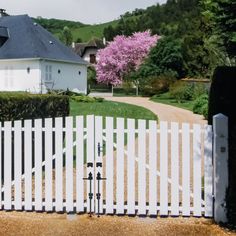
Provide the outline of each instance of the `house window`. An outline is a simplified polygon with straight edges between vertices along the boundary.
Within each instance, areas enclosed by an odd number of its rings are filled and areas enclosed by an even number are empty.
[[[13,67],[11,66],[6,66],[5,69],[5,78],[4,82],[5,88],[13,88],[14,84],[14,83]]]
[[[91,64],[95,64],[96,62],[96,55],[94,54],[90,54],[90,62]]]
[[[46,65],[45,70],[45,81],[47,82],[51,82],[52,80],[52,66],[50,65]]]

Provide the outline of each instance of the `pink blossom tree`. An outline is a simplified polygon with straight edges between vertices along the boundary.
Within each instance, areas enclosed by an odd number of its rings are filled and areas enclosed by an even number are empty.
[[[114,41],[110,42],[106,48],[99,50],[98,55],[99,61],[97,65],[96,64],[97,80],[100,83],[111,84],[115,86],[121,84],[124,77],[130,73],[137,70],[147,56],[151,48],[155,46],[159,38],[157,35],[151,36],[150,31],[141,32],[135,33],[131,36],[127,37],[123,36],[118,36],[114,38]]]

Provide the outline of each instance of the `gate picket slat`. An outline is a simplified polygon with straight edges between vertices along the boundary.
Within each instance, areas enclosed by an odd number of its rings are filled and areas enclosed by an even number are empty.
[[[157,169],[157,134],[156,129],[157,131],[157,125],[156,121],[149,121],[149,164],[150,168],[149,173],[149,215],[153,215],[153,216],[157,215],[157,177],[156,173]]]
[[[0,182],[0,209],[2,209],[2,193],[1,195],[2,191],[2,183],[3,185],[2,181],[3,183],[2,178],[2,165],[3,161],[2,150],[2,125],[0,121],[0,177],[1,175]]]
[[[103,178],[103,155],[103,139],[102,135],[103,129],[103,122],[102,117],[99,116],[98,118],[96,115],[95,120],[95,125],[96,129],[95,136],[95,146],[96,150],[97,150],[95,154],[96,166],[95,178],[96,180],[95,189],[97,194],[101,193],[100,194],[100,199],[97,199],[96,197],[96,208],[95,210],[97,214],[99,211],[100,215],[103,211],[103,180],[96,181],[99,174]],[[100,144],[100,155],[98,155],[98,144]],[[110,154],[107,154],[108,158],[110,158]],[[101,164],[100,166],[97,164]],[[112,133],[113,135],[113,130]]]
[[[84,175],[84,120],[83,116],[79,116],[77,117],[76,118],[76,204],[76,211],[79,212],[84,212],[84,179],[83,181]]]
[[[86,177],[90,176],[89,175],[89,173],[91,173],[94,179],[94,116],[92,115],[88,115],[86,119],[87,129],[86,151],[87,153],[87,173]],[[89,180],[85,180],[87,181],[87,195],[86,193],[87,198],[86,203],[87,201],[87,212],[89,212],[90,210],[90,201],[89,197],[90,189],[90,182]],[[92,194],[91,204],[91,212],[94,212],[94,181],[92,181],[91,184],[91,192],[93,195]]]
[[[37,211],[41,211],[42,209],[42,153],[43,155],[42,150],[42,119],[36,119],[35,122],[35,210]]]
[[[113,118],[109,117],[106,117],[106,179],[106,213],[108,214],[112,214],[114,213],[113,198],[113,187],[114,183],[113,178],[113,168],[114,170],[113,164],[114,160],[113,159]]]
[[[117,190],[116,194],[117,206],[117,214],[124,214],[124,119],[122,118],[117,118],[117,172],[116,170],[117,176]]]
[[[21,179],[22,173],[22,140],[21,136],[22,128],[21,121],[15,121],[14,124],[14,178],[15,182],[14,187],[15,194],[14,198],[15,202],[15,210],[22,210],[22,183]]]
[[[201,126],[197,124],[194,124],[193,127],[193,191],[194,197],[193,201],[194,213],[193,211],[194,216],[201,216]]]
[[[190,214],[190,129],[189,124],[185,123],[183,123],[182,126],[182,215],[185,216],[189,216]]]
[[[52,120],[51,118],[47,118],[46,120],[45,118],[45,210],[48,211],[52,211],[53,204],[52,201]]]
[[[212,155],[213,149],[212,151],[213,146],[212,141],[213,134],[212,133],[212,126],[206,125],[204,127],[205,132],[204,135],[204,166],[204,185],[205,189],[204,189],[205,209],[205,216],[208,217],[212,217],[213,215],[213,164]]]
[[[135,167],[135,120],[133,119],[127,119],[128,134],[127,151],[127,213],[130,215],[134,215],[135,213]]]
[[[66,153],[65,157],[66,159],[66,211],[68,212],[72,212],[74,208],[73,203],[73,117],[66,117]]]
[[[32,121],[30,120],[25,120],[24,124],[25,132],[25,141],[24,145],[25,153],[25,163],[24,161],[25,167],[25,210],[32,210]]]
[[[160,215],[163,216],[169,215],[168,214],[168,123],[166,122],[160,122]]]
[[[174,216],[178,216],[179,214],[179,127],[178,123],[171,122],[171,215]]]
[[[11,128],[12,130],[11,122],[4,122],[4,209],[7,210],[11,210],[12,208],[12,201],[11,196],[12,198],[11,187],[11,182],[12,174],[11,176],[12,170],[12,160],[11,162],[12,154],[12,139]]]
[[[56,155],[55,164],[55,197],[56,207],[56,211],[59,212],[63,211],[63,121],[61,117],[55,119],[55,157]]]
[[[138,214],[141,215],[145,215],[146,213],[146,121],[144,120],[138,120]]]

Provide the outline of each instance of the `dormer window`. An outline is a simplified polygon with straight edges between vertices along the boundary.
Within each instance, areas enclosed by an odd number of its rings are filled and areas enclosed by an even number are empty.
[[[0,27],[0,47],[8,40],[9,36],[8,29],[5,27]]]

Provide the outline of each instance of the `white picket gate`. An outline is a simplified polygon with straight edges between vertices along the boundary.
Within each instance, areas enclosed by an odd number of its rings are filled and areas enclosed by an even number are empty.
[[[207,125],[203,126],[197,124],[191,125],[186,123],[182,124],[162,122],[140,120],[106,117],[106,118],[90,115],[85,118],[81,116],[75,118],[71,117],[50,119],[40,120],[42,119],[9,122],[5,122],[0,129],[0,171],[1,181],[0,208],[6,210],[86,212],[112,214],[178,216],[198,216],[213,217],[213,194],[212,127]]]

